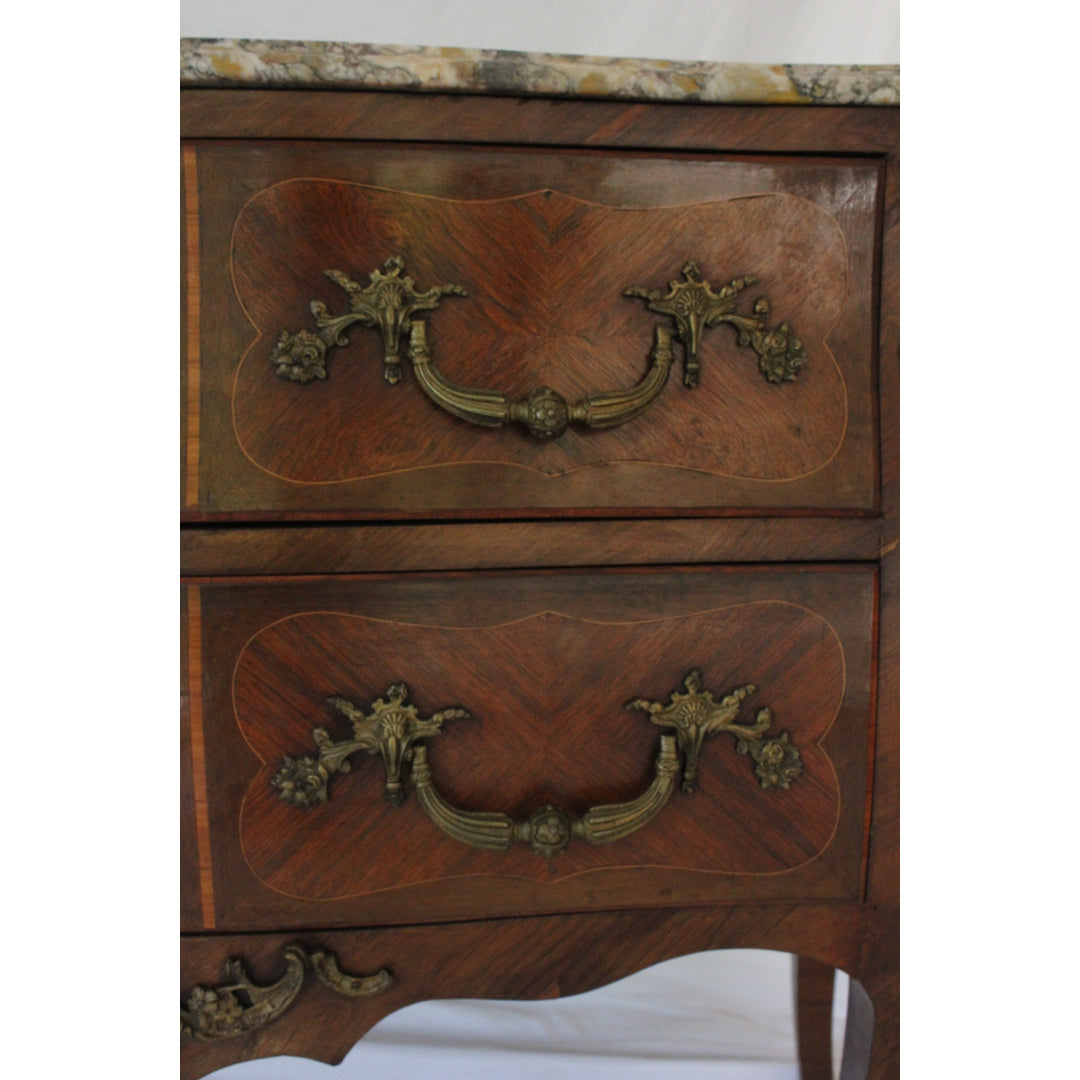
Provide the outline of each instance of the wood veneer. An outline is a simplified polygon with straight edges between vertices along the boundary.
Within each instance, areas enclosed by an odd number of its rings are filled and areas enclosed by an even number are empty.
[[[616,906],[802,896],[857,899],[862,890],[875,578],[872,567],[768,569],[421,576],[191,587],[198,599],[208,692],[204,700],[208,780],[213,804],[214,925],[219,929],[371,923]],[[759,687],[745,707],[745,723],[765,704],[801,749],[805,773],[789,791],[762,792],[748,760],[717,740],[706,745],[698,792],[672,800],[654,825],[610,847],[575,846],[549,863],[523,846],[503,853],[475,852],[437,832],[412,799],[396,810],[383,799],[384,774],[377,760],[361,755],[348,775],[334,778],[331,803],[313,810],[282,804],[268,782],[285,756],[312,752],[312,729],[348,730],[326,700],[339,695],[364,706],[402,680],[425,711],[465,704],[472,718],[450,724],[430,750],[439,787],[454,805],[507,812],[522,819],[545,802],[575,810],[631,798],[648,784],[658,738],[653,724],[622,706],[636,695],[665,700],[694,666],[719,695],[748,682]]]
[[[734,162],[713,156],[433,147],[257,142],[189,145],[184,181],[199,185],[201,259],[187,271],[201,298],[203,353],[197,427],[189,428],[188,465],[199,462],[198,497],[186,509],[210,513],[276,510],[285,514],[438,512],[455,516],[495,509],[521,515],[640,507],[729,513],[763,508],[873,511],[877,500],[870,370],[873,238],[879,171],[874,161],[795,159]],[[345,293],[322,276],[325,269],[344,269],[362,281],[391,254],[403,254],[419,286],[465,283],[470,298],[449,298],[428,316],[437,361],[457,384],[495,387],[516,397],[547,383],[569,398],[633,385],[644,374],[657,316],[621,292],[632,283],[662,288],[693,257],[716,286],[751,271],[758,279],[744,305],[763,292],[773,306],[772,324],[789,321],[807,345],[809,361],[795,382],[773,385],[761,378],[752,350],[737,348],[731,328],[720,327],[704,337],[700,386],[690,392],[675,378],[644,417],[608,432],[571,429],[560,439],[541,444],[516,430],[491,432],[442,413],[408,379],[391,388],[382,379],[380,335],[353,326],[348,347],[332,350],[326,380],[304,386],[275,377],[268,361],[281,330],[309,329],[308,302],[317,299],[345,311]]]
[[[853,976],[842,1076],[898,1076],[898,379],[899,130],[896,109],[671,105],[347,91],[186,90],[182,94],[185,245],[182,256],[185,428],[181,457],[186,688],[182,711],[182,987],[213,985],[227,956],[242,955],[260,981],[280,976],[281,947],[294,939],[333,949],[352,972],[390,966],[398,981],[385,995],[354,1003],[306,986],[287,1016],[254,1034],[216,1044],[184,1042],[181,1074],[193,1078],[233,1061],[288,1052],[336,1062],[387,1011],[426,997],[540,997],[592,988],[671,956],[710,947],[780,948],[805,957],[800,1026],[804,1075],[824,1068],[825,969],[840,966]],[[437,478],[411,489],[398,477],[315,488],[270,478],[243,455],[231,416],[240,359],[258,334],[240,311],[229,268],[232,232],[245,201],[300,172],[340,184],[375,186],[384,167],[400,190],[460,198],[465,188],[506,196],[545,170],[580,198],[604,168],[620,165],[652,206],[672,190],[679,165],[724,176],[723,199],[765,187],[827,206],[844,231],[849,268],[863,292],[844,292],[852,328],[846,376],[853,402],[840,469],[786,501],[746,481],[658,482],[643,471],[620,485],[546,499],[499,480],[495,466],[465,464],[452,499]],[[823,748],[836,764],[845,809],[834,840],[796,881],[789,894],[768,877],[667,869],[597,867],[599,885],[502,881],[490,874],[330,901],[286,897],[265,886],[244,859],[240,806],[260,767],[233,708],[231,686],[246,641],[304,609],[370,617],[374,605],[389,605],[398,624],[478,626],[529,616],[554,589],[562,610],[573,609],[575,589],[579,585],[577,617],[634,620],[663,611],[682,616],[741,590],[785,591],[841,629],[846,668],[843,704]],[[461,801],[500,796],[524,808],[549,780],[541,749],[508,797],[497,774],[469,776],[448,731],[431,756]],[[624,793],[641,781],[652,753],[627,729],[606,773],[573,778],[598,798]],[[339,383],[379,350],[365,330],[330,360]],[[430,322],[437,361],[451,356],[451,304],[449,300]],[[331,634],[326,652],[351,671],[358,643]],[[502,663],[512,671],[529,660],[524,638]],[[459,858],[442,838],[432,838],[435,863]],[[408,186],[396,183],[409,162],[430,163]],[[717,740],[702,774],[734,754]],[[461,454],[472,432],[449,436],[450,457]],[[325,849],[336,849],[351,832],[327,830]],[[676,687],[679,671],[654,690],[658,698]],[[461,690],[482,690],[484,665]],[[396,402],[417,387],[384,389]],[[505,917],[519,901],[529,918]],[[615,646],[598,662],[617,667]]]

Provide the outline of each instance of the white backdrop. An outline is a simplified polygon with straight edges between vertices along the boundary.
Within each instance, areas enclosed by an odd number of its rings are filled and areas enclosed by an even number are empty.
[[[389,1080],[706,1080],[796,1080],[792,970],[788,955],[738,950],[680,958],[579,998],[531,1003],[427,1002],[399,1011],[372,1030],[338,1069],[290,1057],[246,1063],[214,1073],[216,1080],[345,1080],[374,1076]],[[411,45],[435,45],[650,58],[778,63],[899,63],[899,0],[519,0],[302,0],[181,0],[182,36],[346,41]],[[834,1042],[842,1040],[847,978],[838,976]]]
[[[899,0],[545,0],[261,0],[181,0],[181,31],[184,36],[329,40],[408,45],[432,45],[651,58],[779,63],[899,63]]]

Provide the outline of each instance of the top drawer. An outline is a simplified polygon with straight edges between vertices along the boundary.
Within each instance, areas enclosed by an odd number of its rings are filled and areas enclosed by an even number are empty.
[[[183,508],[190,516],[385,517],[640,512],[874,511],[877,503],[873,285],[879,165],[868,159],[764,158],[380,144],[247,141],[184,145],[186,341]]]

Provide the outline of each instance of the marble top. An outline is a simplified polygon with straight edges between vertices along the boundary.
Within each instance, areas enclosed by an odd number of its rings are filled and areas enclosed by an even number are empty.
[[[352,88],[471,93],[482,93],[749,104],[810,104],[886,106],[899,105],[899,67],[894,65],[779,65],[665,60],[623,59],[510,51],[339,43],[209,39],[181,39],[181,85]]]

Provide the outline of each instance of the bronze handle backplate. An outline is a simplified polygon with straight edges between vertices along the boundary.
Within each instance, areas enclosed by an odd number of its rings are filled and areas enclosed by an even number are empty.
[[[473,847],[502,851],[516,842],[527,842],[537,854],[550,857],[562,852],[573,838],[595,845],[614,842],[642,828],[660,812],[673,791],[682,753],[683,792],[694,791],[701,747],[706,738],[725,731],[735,737],[737,750],[755,761],[755,773],[763,789],[786,788],[803,772],[799,752],[787,733],[766,739],[774,718],[770,708],[760,708],[751,726],[735,722],[743,701],[757,689],[753,684],[737,687],[718,700],[704,687],[700,673],[694,669],[684,679],[682,691],[672,692],[667,703],[636,698],[626,707],[646,712],[655,725],[675,731],[661,736],[653,781],[641,795],[629,802],[592,807],[579,818],[553,805],[539,808],[527,820],[517,821],[502,812],[461,810],[448,805],[433,784],[425,740],[440,734],[444,720],[470,717],[462,707],[446,707],[425,718],[409,700],[405,683],[396,683],[366,711],[339,697],[328,702],[352,721],[353,738],[335,742],[323,727],[312,732],[319,753],[295,759],[288,756],[270,782],[283,800],[301,806],[316,806],[328,800],[330,775],[351,769],[350,755],[360,750],[382,756],[387,773],[387,797],[394,807],[403,802],[402,764],[409,763],[418,801],[431,820],[446,834]]]
[[[270,359],[280,377],[303,384],[327,378],[326,358],[330,349],[349,344],[343,332],[356,323],[380,331],[384,347],[384,377],[391,385],[400,382],[402,371],[400,356],[402,334],[409,334],[408,357],[420,388],[442,409],[479,426],[496,427],[512,422],[521,424],[538,440],[559,437],[573,422],[593,428],[609,428],[628,422],[648,409],[665,387],[672,362],[671,328],[656,325],[650,367],[640,382],[632,388],[594,393],[572,403],[550,387],[539,387],[518,401],[497,390],[459,386],[446,379],[435,367],[424,321],[413,316],[417,312],[435,309],[443,296],[468,296],[463,286],[449,283],[418,292],[412,277],[403,276],[405,263],[399,254],[371,273],[365,287],[337,269],[323,272],[349,294],[350,312],[332,315],[323,302],[314,299],[309,306],[318,331],[282,332]],[[786,322],[771,330],[765,325],[771,304],[765,296],[754,301],[751,315],[736,312],[740,291],[757,280],[751,276],[738,277],[716,291],[701,278],[697,264],[690,260],[682,269],[683,281],[670,281],[667,293],[638,286],[625,289],[623,295],[644,300],[651,311],[670,316],[684,352],[684,384],[692,389],[699,384],[699,348],[704,329],[726,322],[736,328],[738,344],[751,347],[759,357],[759,369],[769,382],[792,381],[805,362],[804,348]]]
[[[352,998],[373,996],[389,988],[395,980],[385,968],[370,976],[352,976],[342,972],[334,954],[320,949],[310,950],[294,942],[284,948],[283,955],[286,971],[277,982],[263,987],[253,983],[241,959],[230,959],[225,966],[226,983],[210,988],[197,985],[190,993],[180,1012],[181,1032],[202,1041],[214,1041],[250,1033],[265,1026],[283,1014],[292,1004],[301,990],[307,969],[312,970],[320,983],[339,994]]]

